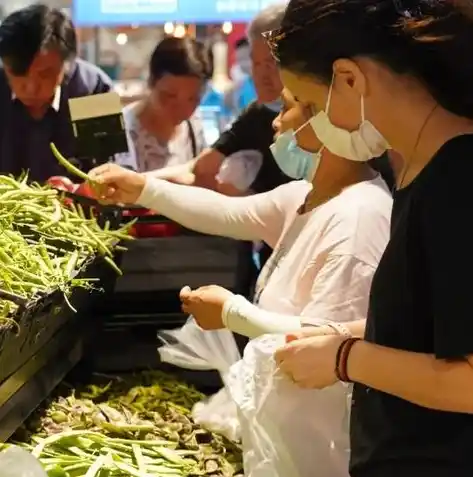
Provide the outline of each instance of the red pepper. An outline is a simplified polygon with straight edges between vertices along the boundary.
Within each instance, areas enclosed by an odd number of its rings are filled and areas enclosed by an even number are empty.
[[[82,182],[84,183],[79,184],[75,190],[71,191],[78,195],[85,197],[92,198],[94,198],[94,192],[92,188],[87,182]]]
[[[138,238],[143,238],[172,237],[179,234],[180,226],[174,223],[138,223],[135,224],[130,231],[130,234]],[[157,215],[156,212],[145,208],[138,208],[134,209],[125,210],[123,216],[134,217],[132,218]]]
[[[75,185],[69,178],[61,176],[52,176],[47,180],[47,184],[54,188],[62,191],[73,192],[74,192],[74,189]]]

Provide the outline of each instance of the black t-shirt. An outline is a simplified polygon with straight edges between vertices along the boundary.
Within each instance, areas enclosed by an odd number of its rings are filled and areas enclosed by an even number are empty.
[[[246,150],[257,150],[262,154],[263,158],[262,166],[250,188],[256,193],[267,192],[291,180],[290,178],[284,175],[275,161],[269,148],[273,141],[274,133],[272,123],[278,114],[263,105],[253,102],[240,115],[232,125],[230,129],[222,133],[219,138],[212,147],[225,156],[229,156],[239,151]]]
[[[473,135],[464,135],[447,142],[413,182],[395,194],[390,240],[373,280],[365,340],[393,348],[434,355],[439,359],[461,359],[473,353],[473,325],[472,288],[473,252],[470,220],[473,203],[471,192],[471,179],[473,175]],[[353,396],[351,430],[352,454],[350,474],[354,477],[473,477],[473,415],[434,411],[356,383]]]
[[[390,191],[394,190],[395,184],[395,179],[393,170],[390,161],[387,151],[384,154],[379,157],[372,159],[368,162],[372,169],[378,172],[384,180]]]

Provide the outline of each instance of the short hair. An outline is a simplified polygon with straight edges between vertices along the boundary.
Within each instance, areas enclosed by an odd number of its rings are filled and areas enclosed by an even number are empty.
[[[263,33],[280,28],[287,6],[287,1],[278,3],[269,6],[260,11],[253,19],[250,23],[247,29],[247,35],[250,42],[261,39]]]
[[[65,62],[77,55],[77,36],[71,19],[60,10],[41,3],[37,3],[11,13],[0,25],[0,58],[6,61],[14,74],[20,76],[25,75],[28,71],[37,54],[42,51],[57,51]]]
[[[167,37],[160,41],[151,55],[149,66],[149,83],[151,86],[157,81],[167,74],[178,76],[192,76],[207,81],[211,79],[213,74],[213,57],[210,48],[198,41],[188,37],[181,38],[171,37]]]
[[[249,47],[249,42],[247,38],[246,37],[242,37],[235,42],[235,49],[246,48],[244,47]]]

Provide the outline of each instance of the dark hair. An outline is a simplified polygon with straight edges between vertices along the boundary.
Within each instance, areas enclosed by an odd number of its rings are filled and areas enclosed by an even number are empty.
[[[242,37],[235,42],[235,47],[236,49],[245,48],[250,46],[249,43],[248,39],[246,37]]]
[[[396,73],[412,75],[422,82],[441,106],[458,115],[473,118],[473,62],[471,58],[471,47],[473,43],[473,23],[470,12],[460,5],[462,1],[444,0],[290,0],[280,30],[271,34],[268,41],[281,67],[297,73],[313,75],[327,82],[331,81],[333,62],[340,58],[370,57],[383,63]]]
[[[180,38],[172,37],[168,37],[159,42],[151,56],[149,67],[149,83],[151,87],[158,80],[167,74],[178,76],[191,76],[199,78],[204,81],[211,80],[213,73],[213,57],[210,50],[207,46],[200,42],[188,37]]]
[[[36,55],[41,51],[53,50],[58,52],[63,60],[66,61],[76,56],[77,50],[77,38],[71,19],[58,9],[51,8],[46,5],[38,3],[16,11],[9,15],[0,25],[0,58],[6,61],[14,74],[21,76],[27,73]]]

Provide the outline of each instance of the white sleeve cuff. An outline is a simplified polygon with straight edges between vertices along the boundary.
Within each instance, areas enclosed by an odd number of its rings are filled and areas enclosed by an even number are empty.
[[[255,338],[264,334],[272,333],[277,334],[284,334],[302,329],[299,317],[286,315],[281,315],[263,310],[254,305],[240,295],[235,295],[225,302],[222,312],[222,321],[226,328],[234,332],[251,338]]]
[[[143,189],[140,195],[136,201],[136,204],[153,210],[153,206],[156,206],[156,201],[159,200],[159,196],[161,191],[165,186],[165,182],[158,179],[155,179],[149,176],[145,175],[146,181]]]

